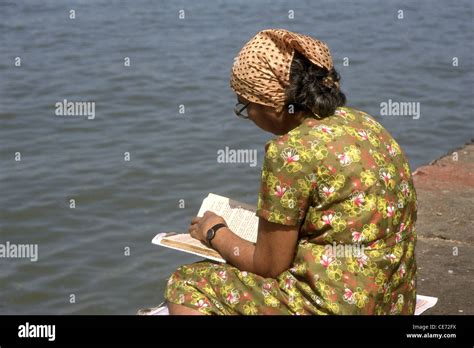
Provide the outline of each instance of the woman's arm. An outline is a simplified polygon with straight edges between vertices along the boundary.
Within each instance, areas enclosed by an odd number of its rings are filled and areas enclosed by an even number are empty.
[[[282,272],[290,268],[293,259],[298,236],[298,226],[287,226],[266,221],[260,217],[259,221],[257,241],[255,245],[241,238],[235,234],[228,228],[220,228],[212,241],[212,245],[223,257],[228,262],[243,271],[247,271],[253,273],[266,277],[276,278]],[[223,218],[209,211],[201,218],[197,217],[192,220],[189,230],[190,234],[195,238],[205,242],[207,230],[216,224],[225,222]]]

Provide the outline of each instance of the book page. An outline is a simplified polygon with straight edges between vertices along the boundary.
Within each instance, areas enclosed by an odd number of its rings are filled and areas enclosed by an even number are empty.
[[[221,196],[215,194],[209,193],[209,195],[204,199],[197,216],[202,217],[205,211],[209,210],[223,217],[231,230],[240,237],[254,243],[256,242],[258,229],[258,218],[255,214],[256,208],[248,204],[243,203]],[[226,262],[218,252],[190,236],[189,233],[181,233],[177,234],[173,232],[169,233],[159,233],[153,238],[152,243],[203,257],[220,262]]]
[[[436,304],[439,298],[421,295],[417,295],[416,298],[415,315],[419,315],[428,309],[434,307]]]
[[[217,251],[213,249],[208,247],[204,244],[197,240],[193,238],[187,233],[176,233],[172,232],[170,233],[161,233],[157,235],[153,238],[152,243],[163,246],[173,249],[189,253],[216,261],[225,263],[226,262]]]
[[[209,210],[223,217],[231,230],[240,237],[254,243],[257,241],[258,225],[259,218],[255,214],[256,208],[253,206],[211,193],[204,199],[197,216],[202,217],[205,211]]]

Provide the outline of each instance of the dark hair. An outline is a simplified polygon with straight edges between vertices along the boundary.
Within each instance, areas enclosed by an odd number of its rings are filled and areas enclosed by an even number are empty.
[[[299,52],[295,51],[294,57],[290,69],[290,84],[286,91],[286,106],[294,105],[294,111],[299,111],[315,113],[322,118],[333,115],[337,107],[345,105],[346,97],[339,88],[337,83],[340,79],[338,72],[333,68],[329,71],[316,65],[311,62]]]

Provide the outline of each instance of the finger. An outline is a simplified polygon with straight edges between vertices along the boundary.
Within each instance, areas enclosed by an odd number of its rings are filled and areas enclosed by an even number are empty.
[[[190,232],[191,237],[197,240],[200,240],[197,229],[193,229],[191,233]]]
[[[199,217],[195,216],[197,217],[194,217],[191,221],[191,225],[193,225],[199,223],[199,221],[203,218]]]

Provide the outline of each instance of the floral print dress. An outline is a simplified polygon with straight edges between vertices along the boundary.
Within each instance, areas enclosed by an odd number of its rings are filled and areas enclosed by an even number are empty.
[[[207,314],[377,314],[413,314],[416,300],[415,224],[416,218],[416,195],[408,163],[398,144],[384,128],[368,114],[348,107],[340,107],[332,116],[322,119],[307,118],[295,129],[268,142],[261,177],[261,187],[258,198],[257,216],[275,223],[301,226],[293,262],[290,268],[274,279],[242,271],[230,265],[207,261],[181,266],[170,276],[164,296],[170,302],[183,305]]]

